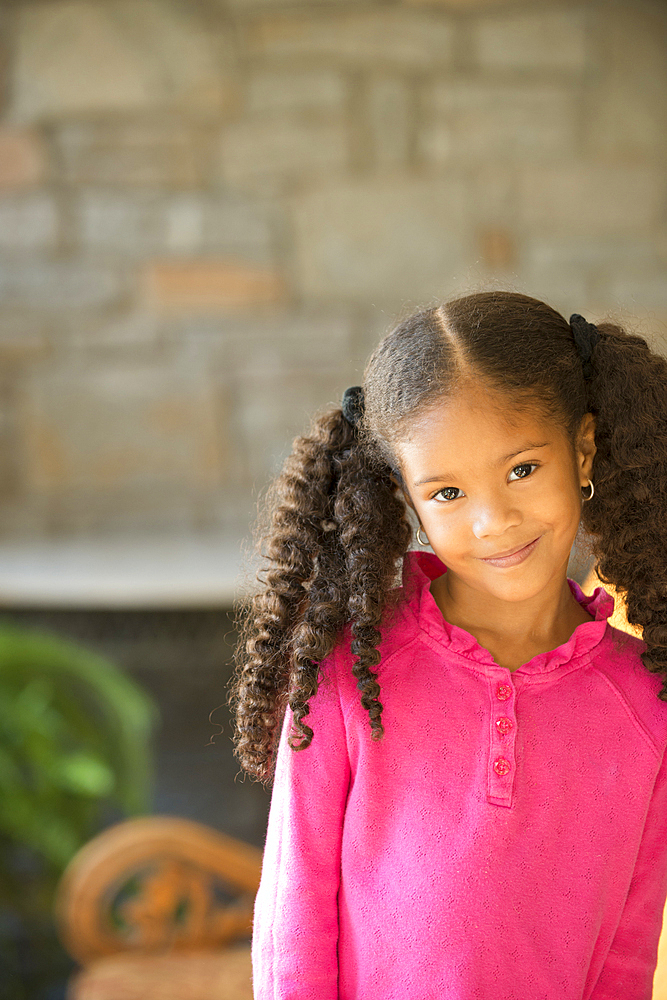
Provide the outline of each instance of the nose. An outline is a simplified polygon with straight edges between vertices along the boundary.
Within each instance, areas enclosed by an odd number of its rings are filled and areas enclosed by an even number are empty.
[[[501,537],[507,530],[519,526],[522,521],[521,512],[512,504],[512,496],[504,495],[493,495],[479,500],[473,509],[472,531],[476,538]]]

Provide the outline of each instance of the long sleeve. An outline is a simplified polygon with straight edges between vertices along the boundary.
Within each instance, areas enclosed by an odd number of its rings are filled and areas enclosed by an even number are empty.
[[[667,886],[667,754],[656,781],[628,894],[619,924],[599,978],[590,996],[590,1000],[651,1000],[653,979]]]
[[[279,745],[260,887],[256,898],[253,937],[253,980],[255,1000],[338,1000],[338,893],[340,881],[342,831],[350,774],[343,717],[335,680],[325,674],[307,720],[315,733],[310,748],[295,752],[286,744],[293,718],[288,709]]]

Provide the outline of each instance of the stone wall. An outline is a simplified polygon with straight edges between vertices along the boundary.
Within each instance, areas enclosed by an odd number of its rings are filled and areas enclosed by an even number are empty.
[[[254,499],[310,413],[357,380],[370,347],[395,318],[419,303],[480,287],[501,285],[544,297],[567,314],[575,310],[593,318],[612,312],[658,340],[666,331],[667,10],[660,0],[582,2],[435,0],[13,0],[0,15],[0,535],[12,538],[152,532],[244,533]]]

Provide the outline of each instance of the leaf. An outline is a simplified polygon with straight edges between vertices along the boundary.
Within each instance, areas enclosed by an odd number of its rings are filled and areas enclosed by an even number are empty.
[[[112,769],[103,761],[92,755],[82,751],[60,759],[51,774],[61,787],[78,794],[100,798],[110,796],[115,788],[115,776]]]

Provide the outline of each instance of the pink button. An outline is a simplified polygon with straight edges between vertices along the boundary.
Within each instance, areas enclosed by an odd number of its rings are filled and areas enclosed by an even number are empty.
[[[496,720],[496,727],[500,735],[504,736],[505,735],[510,732],[513,727],[513,721],[507,717],[501,717]]]
[[[501,776],[508,774],[511,769],[511,765],[509,761],[504,758],[500,757],[494,761],[493,766],[495,773]]]
[[[510,698],[512,694],[512,689],[510,685],[500,683],[502,684],[498,684],[496,691],[496,695],[499,700],[506,700]]]

